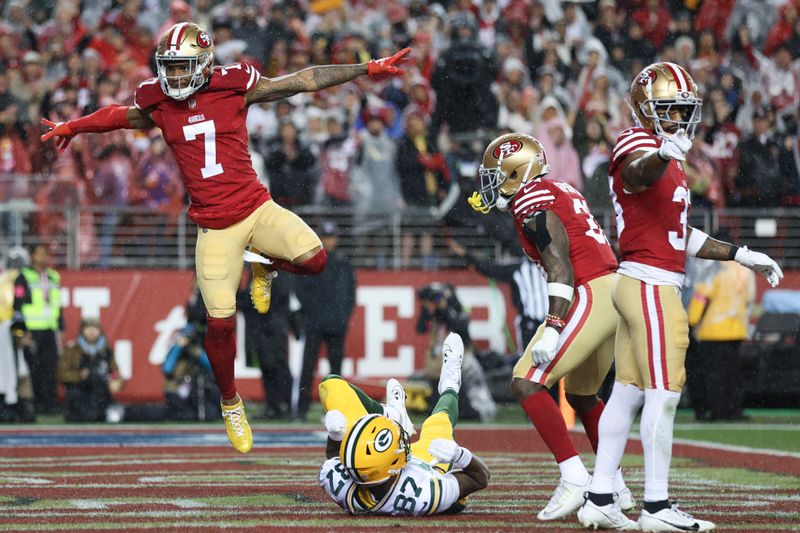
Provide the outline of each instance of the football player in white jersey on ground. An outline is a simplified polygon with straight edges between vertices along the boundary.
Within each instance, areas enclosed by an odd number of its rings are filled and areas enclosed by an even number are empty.
[[[616,215],[621,260],[612,292],[612,301],[620,317],[616,337],[616,379],[610,399],[600,419],[597,460],[586,501],[577,514],[584,527],[654,531],[707,531],[716,528],[713,522],[694,518],[669,500],[668,487],[675,413],[685,379],[684,361],[688,344],[688,318],[680,299],[687,255],[714,260],[733,260],[765,276],[774,288],[783,276],[777,263],[764,254],[716,240],[696,228],[688,227],[690,196],[684,166],[700,116],[701,102],[696,84],[684,67],[663,61],[646,67],[631,84],[630,103],[639,125],[621,133],[614,148],[609,173],[610,192]],[[640,430],[644,459],[644,503],[637,523],[622,514],[613,494],[614,475],[622,458],[633,419],[642,407]]]
[[[438,389],[440,397],[432,413],[423,424],[417,441],[409,445],[409,436],[415,432],[405,410],[405,393],[401,384],[392,378],[387,384],[387,405],[383,406],[338,376],[328,376],[319,384],[320,398],[326,414],[325,421],[329,437],[326,452],[328,458],[319,472],[319,484],[335,502],[351,514],[376,514],[402,516],[418,516],[460,512],[466,506],[466,496],[488,486],[490,471],[480,459],[454,441],[453,430],[458,418],[458,394],[461,383],[461,365],[463,358],[463,342],[459,334],[449,333],[443,344],[443,363]]]

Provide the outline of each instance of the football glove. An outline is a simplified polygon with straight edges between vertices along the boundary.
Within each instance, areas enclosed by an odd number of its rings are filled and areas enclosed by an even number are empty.
[[[556,329],[548,326],[544,330],[542,336],[533,345],[531,349],[534,366],[538,366],[549,363],[555,355],[560,335]]]
[[[73,130],[69,123],[69,121],[56,123],[45,118],[42,119],[42,124],[51,129],[39,137],[44,142],[56,136],[56,145],[58,149],[62,151],[66,149],[68,145],[76,133]]]
[[[455,441],[442,438],[432,439],[427,452],[434,457],[434,464],[443,463],[452,463],[456,468],[463,469],[467,467],[472,462],[472,453],[467,449],[458,445]]]
[[[669,160],[686,161],[686,155],[692,146],[692,140],[689,138],[684,129],[679,129],[674,135],[660,137],[662,141],[658,151],[659,157],[664,160]]]
[[[345,416],[341,411],[335,410],[331,410],[326,413],[325,420],[325,425],[330,439],[339,442],[344,438],[347,430],[347,420]]]
[[[390,57],[368,61],[368,75],[373,79],[380,80],[390,76],[403,74],[403,70],[396,66],[405,63],[409,59],[408,55],[412,49],[407,47]]]
[[[748,268],[765,276],[772,287],[775,288],[783,277],[783,273],[777,263],[764,253],[749,250],[746,246],[742,246],[737,252],[734,258],[735,261]]]

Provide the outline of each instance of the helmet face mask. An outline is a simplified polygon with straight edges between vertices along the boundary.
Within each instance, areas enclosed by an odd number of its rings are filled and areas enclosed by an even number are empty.
[[[482,163],[479,169],[481,188],[470,200],[470,204],[477,212],[488,213],[494,206],[505,211],[510,201],[523,185],[550,172],[549,166],[544,148],[538,140],[529,135],[512,133],[501,136],[492,141],[484,152]]]
[[[340,458],[342,463],[357,483],[361,485],[377,485],[400,473],[407,463],[410,455],[410,447],[407,433],[395,422],[382,415],[370,414],[359,419],[344,437],[340,446]]]
[[[685,130],[689,138],[693,138],[701,118],[702,99],[698,95],[698,88],[691,76],[681,67],[672,63],[664,62],[648,66],[638,75],[631,85],[630,104],[637,122],[643,127],[651,130],[660,137],[668,137],[681,129]]]
[[[178,23],[168,30],[161,39],[155,56],[158,76],[162,90],[166,95],[176,100],[184,100],[201,88],[206,82],[208,78],[208,71],[213,65],[214,57],[213,53],[214,47],[210,37],[201,27],[193,23]]]

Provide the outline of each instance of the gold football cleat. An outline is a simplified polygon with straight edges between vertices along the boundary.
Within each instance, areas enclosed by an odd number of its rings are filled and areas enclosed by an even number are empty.
[[[264,264],[253,262],[251,264],[253,276],[250,293],[252,302],[257,311],[262,314],[266,314],[270,308],[271,300],[271,291],[272,281],[277,275],[276,271],[268,269]]]
[[[252,432],[246,417],[243,403],[240,398],[236,404],[230,406],[221,404],[222,414],[226,427],[228,437],[231,443],[236,450],[242,453],[247,453],[251,450],[253,445]]]

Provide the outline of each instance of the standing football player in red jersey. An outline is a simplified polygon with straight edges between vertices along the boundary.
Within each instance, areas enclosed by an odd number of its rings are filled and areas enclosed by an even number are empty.
[[[691,202],[683,165],[701,115],[697,86],[686,70],[673,63],[663,62],[647,66],[631,84],[630,103],[640,126],[624,131],[616,141],[609,172],[610,193],[616,214],[621,260],[613,291],[613,302],[620,318],[616,339],[616,380],[610,400],[600,421],[600,442],[594,474],[587,501],[577,515],[585,527],[626,529],[637,525],[624,516],[614,501],[613,478],[623,454],[631,424],[639,408],[643,406],[640,428],[645,463],[644,504],[637,526],[645,531],[706,531],[715,528],[712,522],[693,518],[668,501],[668,485],[675,413],[685,379],[684,361],[688,340],[688,320],[680,299],[686,255],[715,260],[732,260],[765,275],[771,285],[775,287],[783,276],[777,264],[764,254],[712,239],[700,230],[686,226]]]
[[[480,171],[482,186],[470,199],[471,207],[485,214],[494,206],[511,212],[524,253],[543,267],[548,276],[549,313],[514,368],[511,390],[552,453],[559,467],[561,478],[553,496],[537,517],[545,521],[559,519],[577,510],[583,503],[590,477],[572,442],[560,409],[547,390],[563,377],[567,400],[581,419],[593,448],[597,449],[597,427],[605,405],[596,395],[610,368],[614,355],[614,338],[617,326],[617,317],[611,302],[612,281],[617,267],[616,258],[602,229],[594,219],[583,196],[567,183],[541,178],[550,172],[545,151],[538,140],[528,135],[513,133],[496,138],[485,150]],[[626,509],[634,506],[631,494],[624,483],[621,473],[617,471],[615,489],[621,495],[620,502]]]
[[[252,447],[252,433],[234,382],[235,334],[235,294],[241,278],[244,249],[249,246],[268,258],[268,266],[253,262],[252,300],[257,310],[266,314],[270,303],[271,282],[278,269],[298,274],[319,274],[326,265],[326,253],[317,235],[297,216],[273,202],[269,192],[257,179],[249,155],[246,117],[249,104],[278,100],[302,92],[315,91],[346,82],[365,74],[377,79],[402,73],[398,65],[408,59],[408,47],[393,56],[360,64],[317,66],[269,80],[248,64],[238,63],[222,67],[214,65],[214,46],[207,32],[195,23],[174,24],[162,37],[156,52],[157,77],[142,82],[135,93],[133,106],[111,105],[79,119],[58,123],[42,120],[51,130],[41,137],[43,141],[53,138],[63,150],[75,134],[87,132],[104,132],[126,128],[145,129],[158,126],[176,158],[191,201],[189,215],[198,225],[196,256],[197,279],[208,311],[208,326],[205,345],[221,395],[222,412],[228,436],[235,449],[246,454]]]

